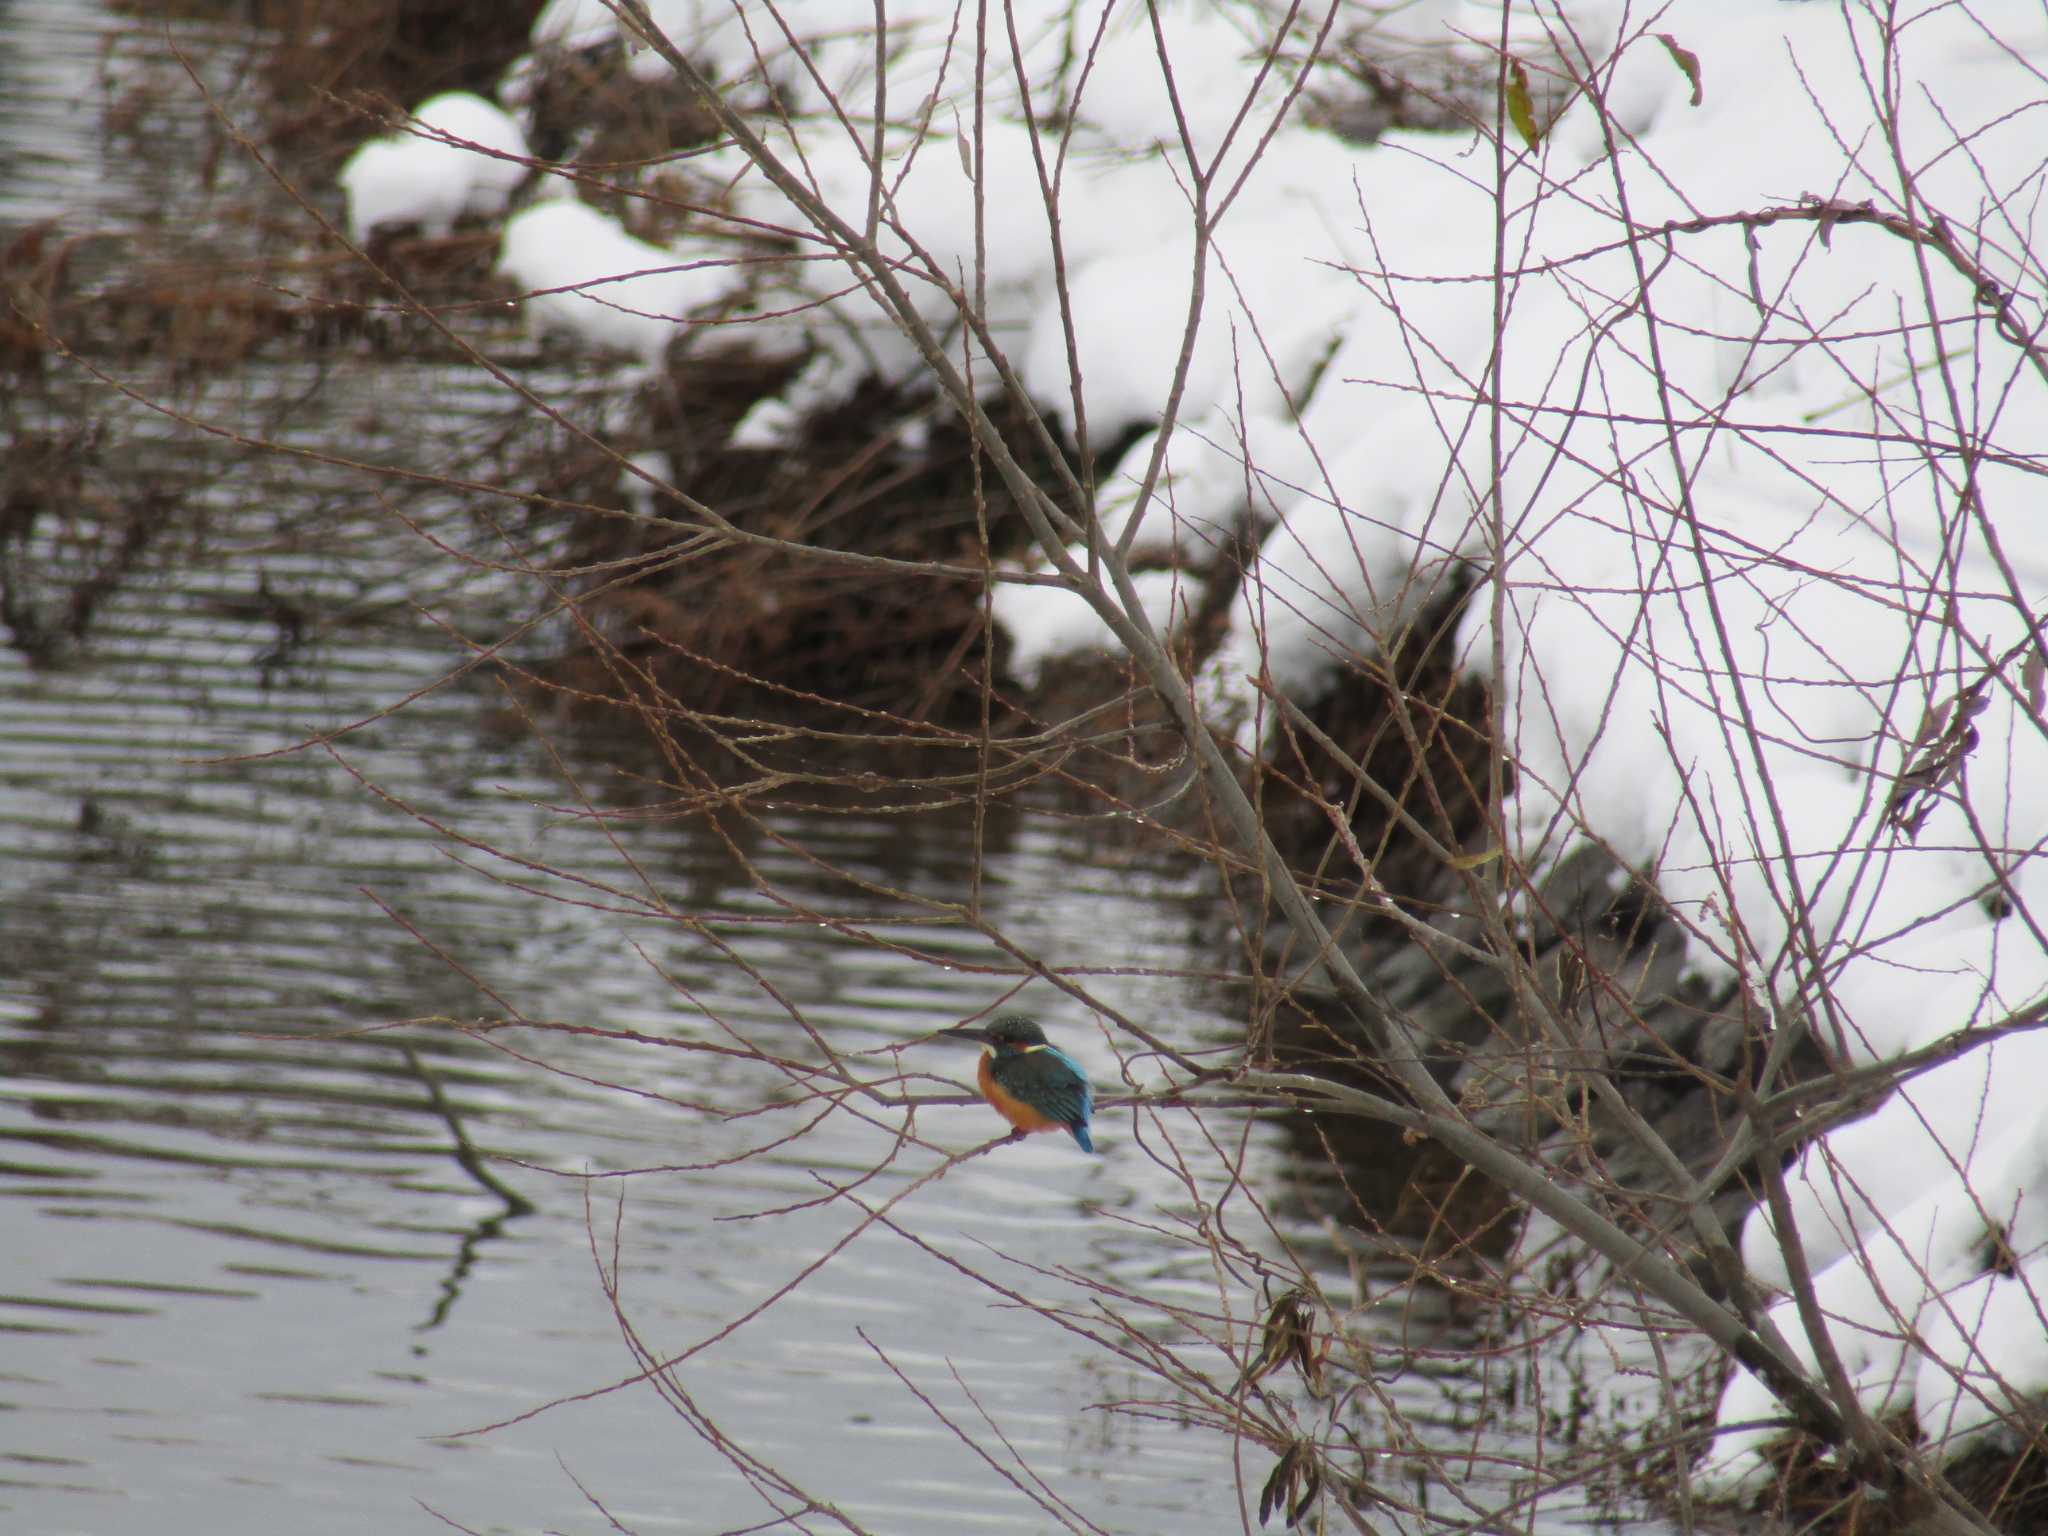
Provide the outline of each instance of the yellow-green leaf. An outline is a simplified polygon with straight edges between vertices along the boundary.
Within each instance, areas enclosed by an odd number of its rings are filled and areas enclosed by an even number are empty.
[[[1509,59],[1508,64],[1509,76],[1506,92],[1506,103],[1508,114],[1518,134],[1530,150],[1536,149],[1542,140],[1536,121],[1533,102],[1526,69],[1519,60]]]

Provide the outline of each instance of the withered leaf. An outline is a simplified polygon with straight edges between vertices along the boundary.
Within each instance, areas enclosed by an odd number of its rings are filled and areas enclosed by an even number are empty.
[[[1583,953],[1568,943],[1559,946],[1557,959],[1559,1006],[1562,1011],[1570,1012],[1585,994],[1590,978],[1588,968]]]
[[[1259,1351],[1245,1371],[1239,1385],[1257,1382],[1292,1359],[1302,1364],[1303,1372],[1319,1390],[1319,1361],[1311,1365],[1313,1311],[1307,1295],[1297,1287],[1283,1293],[1270,1307],[1265,1322]]]
[[[1285,1450],[1262,1488],[1259,1505],[1259,1521],[1263,1528],[1274,1509],[1285,1509],[1291,1502],[1297,1464],[1301,1453],[1301,1442],[1293,1442]]]
[[[1313,1445],[1305,1440],[1295,1440],[1284,1451],[1262,1489],[1259,1504],[1259,1520],[1262,1528],[1275,1512],[1284,1512],[1284,1526],[1291,1529],[1297,1526],[1312,1507],[1322,1489],[1322,1479]]]
[[[1286,1526],[1292,1528],[1298,1526],[1321,1492],[1322,1483],[1320,1473],[1313,1460],[1304,1457],[1304,1466],[1299,1497],[1291,1502],[1288,1508]]]
[[[1656,33],[1656,37],[1691,84],[1690,106],[1696,108],[1703,103],[1703,88],[1701,66],[1698,56],[1678,43],[1671,33]]]
[[[1913,842],[1940,801],[1940,792],[1959,777],[1964,764],[1981,740],[1971,721],[1989,707],[1989,697],[1981,683],[1965,689],[1927,714],[1916,733],[1908,760],[1897,776],[1887,797],[1883,819]]]

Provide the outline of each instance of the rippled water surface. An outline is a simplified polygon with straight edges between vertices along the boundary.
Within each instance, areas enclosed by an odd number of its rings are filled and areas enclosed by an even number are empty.
[[[487,477],[508,405],[487,379],[396,359],[310,362],[273,348],[249,367],[175,383],[176,418],[63,371],[14,403],[16,428],[55,437],[90,424],[100,446],[71,505],[39,515],[9,556],[53,621],[93,563],[108,497],[166,492],[174,529],[102,596],[82,640],[0,648],[0,1530],[343,1534],[409,1530],[677,1532],[752,1529],[815,1504],[882,1532],[1038,1531],[1057,1527],[1055,1492],[1106,1532],[1238,1531],[1267,1463],[1234,1469],[1228,1439],[1106,1405],[1161,1395],[1158,1380],[1080,1331],[1106,1332],[1097,1286],[1135,1293],[1158,1339],[1187,1342],[1166,1308],[1260,1304],[1175,1232],[1223,1189],[1190,1186],[1128,1115],[1105,1117],[1098,1160],[1045,1137],[917,1182],[994,1123],[982,1108],[928,1107],[899,1151],[896,1118],[847,1106],[791,1141],[793,1076],[715,1049],[742,1039],[805,1070],[819,1030],[873,1079],[913,1070],[963,1079],[971,1057],[898,1047],[992,1002],[1009,958],[972,930],[932,922],[914,898],[962,901],[976,861],[968,816],[768,813],[729,844],[700,821],[648,816],[596,824],[578,808],[661,804],[631,780],[650,766],[565,737],[558,757],[481,674],[459,675],[467,641],[543,654],[552,635],[516,633],[541,602],[532,584],[445,552],[496,560],[552,538],[546,523],[501,531],[456,493],[407,492],[319,458],[251,457],[191,428],[200,421],[344,456]],[[1215,887],[1204,874],[1121,851],[1088,825],[1002,811],[984,827],[982,894],[989,922],[1181,1043],[1239,1031],[1198,935]],[[0,237],[53,215],[97,228],[146,217],[162,183],[106,136],[99,105],[148,40],[106,48],[93,6],[0,4]],[[1421,1371],[1400,1388],[1412,1418],[1473,1451],[1475,1380]],[[1400,1342],[1456,1349],[1455,1321],[1391,1294],[1353,1319]],[[1105,1086],[1119,1071],[1107,1041],[1073,1005],[1043,986],[1028,996]],[[1355,1290],[1320,1228],[1281,1225],[1341,1300]],[[1251,1187],[1287,1175],[1276,1129],[1251,1128]],[[637,1377],[621,1322],[672,1369],[669,1400]],[[566,398],[591,384],[532,366],[528,382]],[[1467,1464],[1474,1489],[1496,1486],[1483,1453]],[[880,1162],[850,1200],[821,1197]],[[842,1529],[815,1508],[791,1528]],[[483,1034],[451,1025],[528,1020]]]

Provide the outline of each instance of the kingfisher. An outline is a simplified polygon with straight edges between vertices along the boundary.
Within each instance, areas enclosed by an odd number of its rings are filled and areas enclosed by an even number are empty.
[[[977,1082],[983,1096],[1014,1128],[1012,1140],[1039,1131],[1067,1130],[1084,1152],[1095,1153],[1088,1126],[1093,1106],[1092,1088],[1083,1069],[1070,1056],[1049,1043],[1040,1025],[1022,1015],[997,1018],[986,1028],[960,1026],[944,1031],[947,1036],[978,1041],[986,1047],[978,1065]]]

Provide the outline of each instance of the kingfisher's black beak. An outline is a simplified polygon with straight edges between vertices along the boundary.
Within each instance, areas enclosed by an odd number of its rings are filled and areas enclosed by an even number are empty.
[[[993,1044],[989,1031],[983,1028],[963,1025],[941,1030],[932,1038],[939,1039],[953,1039],[985,1045]]]

